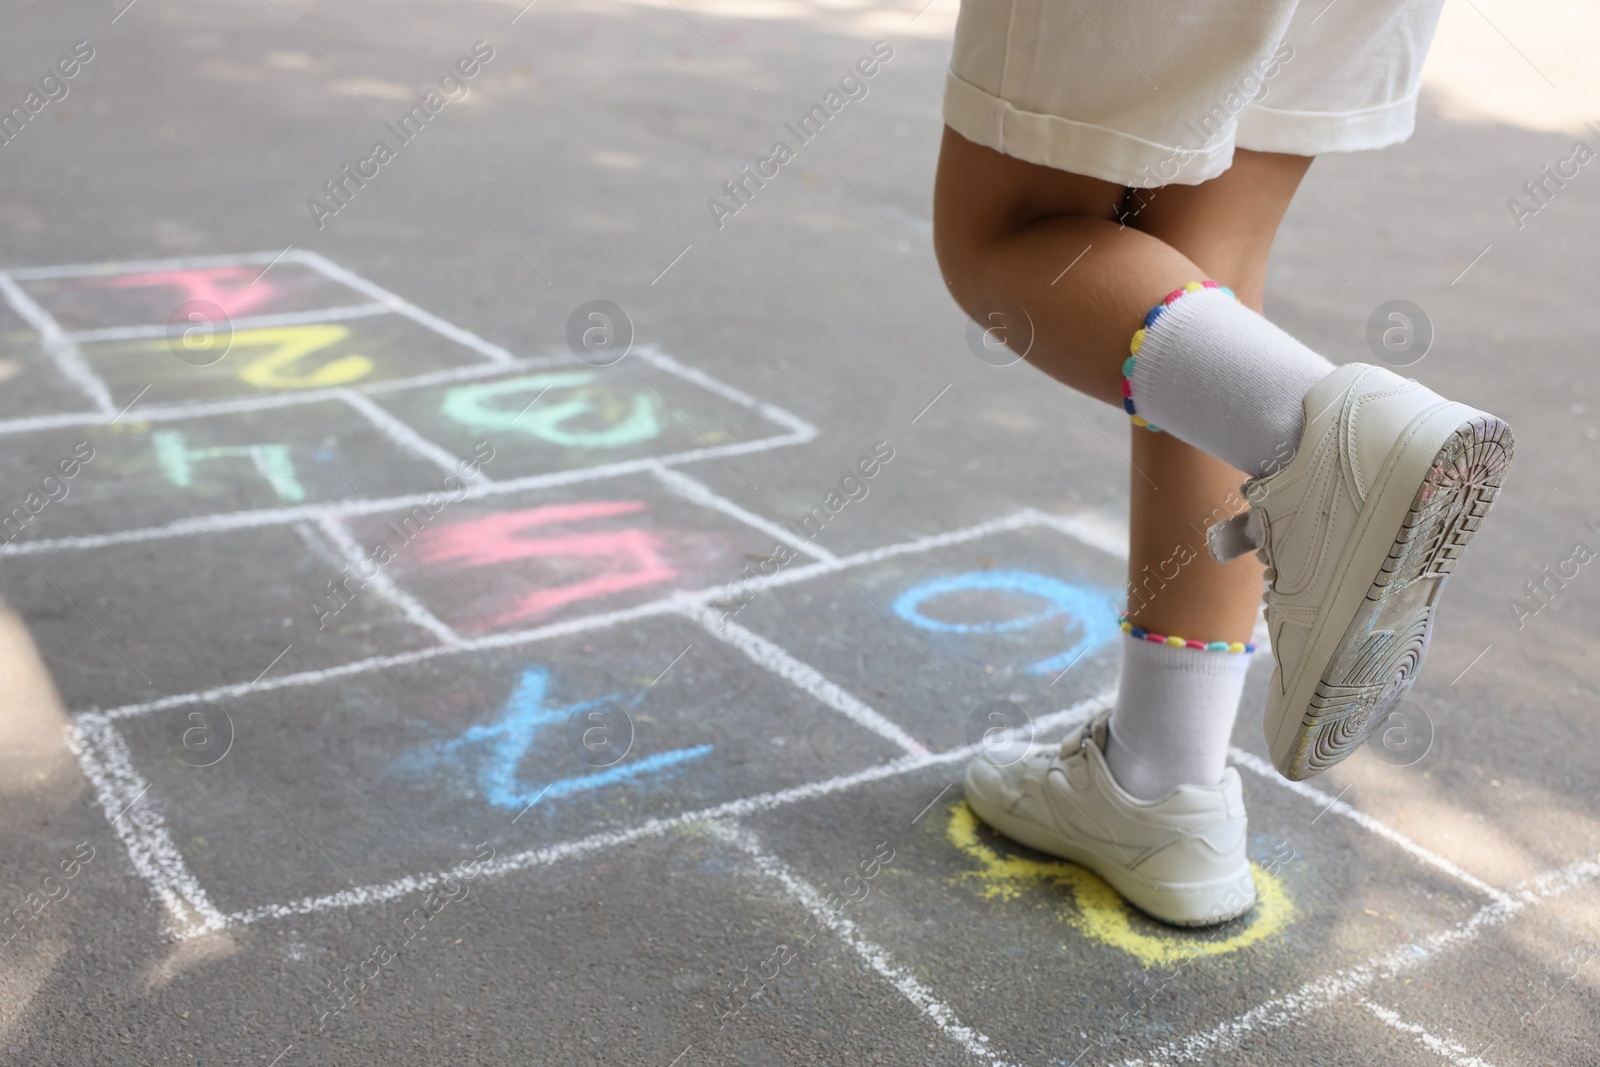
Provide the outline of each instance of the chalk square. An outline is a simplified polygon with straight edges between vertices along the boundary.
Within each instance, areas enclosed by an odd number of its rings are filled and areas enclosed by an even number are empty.
[[[1273,995],[1392,951],[1409,940],[1452,928],[1476,912],[1485,899],[1344,818],[1328,815],[1312,823],[1318,808],[1277,784],[1241,770],[1250,818],[1248,848],[1261,900],[1248,917],[1211,929],[1172,928],[1131,909],[1104,883],[1082,868],[1007,841],[976,820],[962,799],[959,760],[801,802],[797,809],[754,814],[746,823],[766,846],[821,891],[835,894],[855,929],[947,1004],[962,1022],[983,1031],[1008,1063],[1070,1063],[1106,1063],[1149,1057],[1164,1043],[1225,1022]],[[895,855],[862,895],[859,862],[885,843]],[[1038,1025],[1040,1019],[1070,1020],[1070,1025]],[[995,951],[1007,966],[995,971]]]
[[[381,392],[372,399],[449,449],[464,450],[484,436],[506,444],[496,477],[524,477],[624,465],[652,458],[679,458],[692,453],[707,461],[737,462],[733,457],[780,437],[784,429],[755,411],[634,355],[608,367],[592,367],[578,362],[534,370],[519,370],[458,383]]]
[[[343,500],[428,492],[438,488],[447,471],[402,449],[341,402],[332,400],[280,408],[150,422],[122,420],[112,424],[46,430],[13,437],[0,453],[0,544],[168,525],[179,520],[258,509],[293,508]]]
[[[143,406],[186,401],[289,395],[312,389],[353,387],[482,364],[485,358],[475,350],[401,315],[384,314],[367,317],[242,328],[218,334],[199,351],[186,351],[182,338],[153,337],[85,342],[79,346],[84,359],[106,384],[119,407],[138,399]]]
[[[911,552],[788,585],[766,583],[762,566],[746,566],[747,582],[717,599],[718,612],[782,646],[937,750],[979,741],[987,729],[1022,724],[1113,689],[1119,661],[1117,613],[1122,598],[1123,562],[1045,526],[1031,526],[923,552]]]
[[[58,551],[5,560],[0,572],[5,602],[25,620],[69,709],[115,707],[226,684],[248,683],[288,650],[272,669],[282,673],[321,668],[437,643],[434,638],[373,592],[365,591],[320,627],[317,607],[328,595],[328,583],[342,577],[342,562],[314,527],[284,525]]]
[[[516,491],[454,501],[443,493],[432,504],[352,518],[347,525],[365,553],[397,585],[457,631],[475,637],[539,627],[586,615],[629,609],[667,598],[680,591],[708,589],[734,578],[745,554],[770,551],[771,537],[717,512],[674,496],[649,475],[629,475],[596,483]],[[501,449],[484,469],[498,475]]]
[[[67,332],[176,324],[185,329],[204,324],[224,328],[230,321],[370,303],[373,299],[290,257],[275,264],[263,275],[266,262],[183,268],[154,268],[138,271],[114,263],[111,269],[70,276],[32,279],[25,277],[17,284]],[[198,319],[189,318],[188,311],[200,315]]]
[[[261,796],[266,795],[359,886],[450,867],[487,841],[500,855],[609,833],[882,762],[901,752],[681,618],[656,618],[500,650],[450,653],[348,677],[170,709],[119,722],[138,769],[201,885],[225,912],[253,908],[349,889],[350,885]],[[236,737],[231,753],[211,767],[186,764],[180,738],[194,710],[230,721]],[[257,855],[268,841],[293,859],[263,871]],[[692,824],[677,836],[696,837]]]

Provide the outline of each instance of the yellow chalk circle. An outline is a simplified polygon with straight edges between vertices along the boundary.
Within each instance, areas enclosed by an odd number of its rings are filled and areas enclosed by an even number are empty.
[[[958,875],[955,881],[976,882],[983,899],[1013,900],[1032,887],[1070,888],[1076,908],[1062,905],[1062,918],[1090,938],[1127,952],[1146,966],[1179,963],[1201,957],[1225,955],[1262,942],[1280,933],[1294,917],[1294,908],[1278,876],[1252,862],[1251,867],[1258,901],[1248,916],[1235,924],[1243,927],[1225,937],[1216,936],[1219,928],[1189,933],[1178,931],[1152,933],[1135,926],[1136,911],[1109,884],[1085,868],[1063,861],[1038,860],[1019,855],[1001,856],[979,837],[980,820],[964,802],[952,806],[946,837],[952,845],[979,865],[979,869]]]

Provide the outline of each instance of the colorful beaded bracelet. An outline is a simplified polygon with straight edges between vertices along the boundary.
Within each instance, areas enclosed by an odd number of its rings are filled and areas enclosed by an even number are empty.
[[[1227,642],[1223,641],[1203,642],[1172,636],[1161,635],[1133,625],[1126,614],[1118,616],[1121,631],[1136,639],[1177,648],[1187,648],[1196,650],[1239,653],[1254,653],[1257,646],[1253,643]]]
[[[1148,330],[1153,326],[1167,307],[1186,294],[1208,288],[1218,289],[1237,300],[1232,290],[1212,280],[1189,282],[1184,286],[1169,293],[1160,304],[1154,307],[1146,314],[1143,326],[1133,334],[1130,344],[1130,355],[1125,361],[1122,368],[1122,388],[1123,406],[1134,424],[1148,429],[1153,432],[1161,432],[1160,428],[1150,423],[1137,413],[1132,395],[1132,378],[1137,361],[1137,355]]]

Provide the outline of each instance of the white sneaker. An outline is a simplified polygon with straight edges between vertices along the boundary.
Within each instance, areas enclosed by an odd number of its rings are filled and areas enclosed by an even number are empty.
[[[1238,772],[1229,766],[1219,787],[1180,786],[1158,801],[1142,801],[1125,792],[1113,778],[1103,756],[1109,710],[1081,727],[1060,744],[1032,745],[1019,759],[1013,750],[978,755],[966,767],[965,792],[968,806],[995,830],[1025,845],[1071,861],[1097,873],[1131,903],[1156,918],[1175,925],[1195,926],[1221,923],[1243,914],[1255,904],[1254,883],[1246,855],[1246,818]]]
[[[1496,496],[1514,447],[1510,427],[1490,414],[1443,398],[1425,387],[1377,366],[1349,363],[1312,388],[1303,403],[1307,421],[1299,449],[1285,469],[1245,483],[1242,491],[1253,507],[1208,532],[1212,555],[1223,563],[1254,547],[1267,566],[1267,618],[1276,668],[1269,691],[1264,726],[1273,762],[1288,779],[1306,779],[1343,759],[1377,730],[1409,690],[1426,652],[1437,600],[1456,561]]]

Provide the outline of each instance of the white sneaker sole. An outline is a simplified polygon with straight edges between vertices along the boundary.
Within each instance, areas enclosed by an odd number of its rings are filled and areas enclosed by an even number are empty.
[[[1237,875],[1209,882],[1175,883],[1155,882],[1130,867],[1103,858],[1093,851],[1076,845],[1045,826],[988,806],[969,776],[965,782],[967,803],[977,816],[999,833],[1030,848],[1064,859],[1093,872],[1113,887],[1124,899],[1155,919],[1176,926],[1195,927],[1217,925],[1242,916],[1256,904],[1253,877],[1247,864]]]
[[[1380,728],[1392,710],[1409,692],[1426,653],[1438,597],[1464,548],[1493,504],[1513,452],[1512,432],[1502,420],[1452,401],[1420,415],[1391,453],[1384,476],[1369,497],[1368,512],[1348,546],[1332,586],[1337,591],[1332,602],[1320,612],[1306,652],[1280,700],[1270,700],[1265,724],[1274,765],[1290,780],[1309,778],[1343,760]]]

